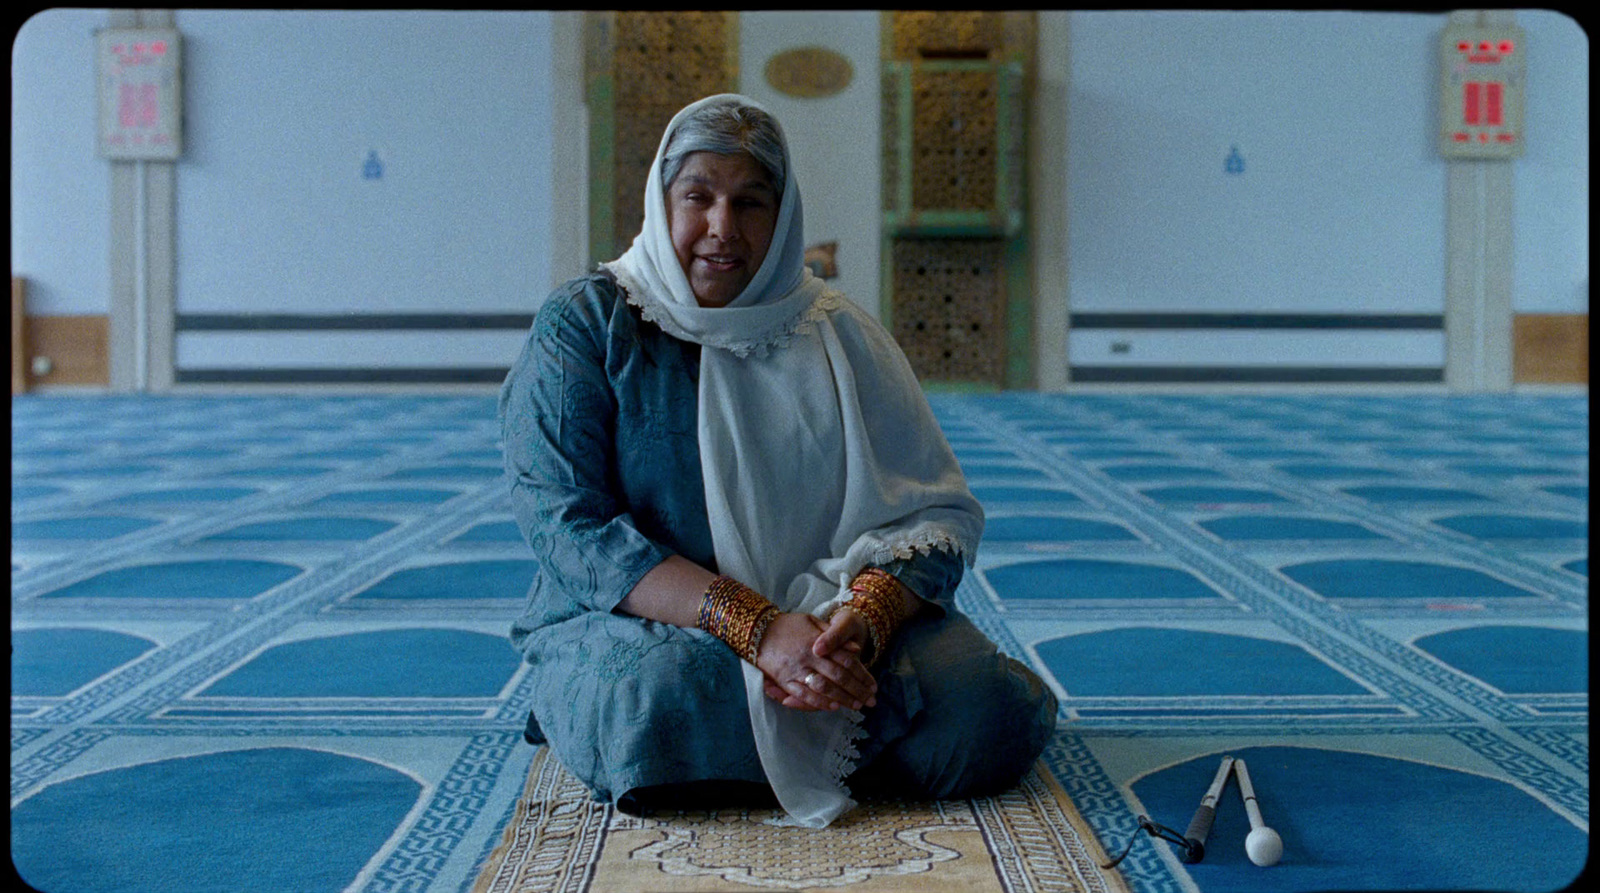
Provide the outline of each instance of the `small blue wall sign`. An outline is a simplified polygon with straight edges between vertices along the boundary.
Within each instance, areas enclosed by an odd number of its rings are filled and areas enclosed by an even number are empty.
[[[1226,173],[1236,175],[1244,173],[1244,160],[1237,146],[1232,146],[1230,152],[1225,160],[1224,168]]]

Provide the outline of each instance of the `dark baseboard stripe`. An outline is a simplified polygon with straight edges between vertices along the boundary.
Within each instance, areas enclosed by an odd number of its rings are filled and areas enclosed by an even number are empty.
[[[1340,368],[1304,367],[1151,367],[1129,366],[1070,366],[1069,381],[1080,383],[1178,384],[1199,383],[1305,384],[1375,383],[1443,383],[1445,371],[1441,368],[1380,368],[1362,367]]]
[[[295,314],[178,314],[174,321],[175,332],[339,331],[454,330],[528,330],[533,322],[533,314],[371,314],[350,313],[319,315]]]
[[[1075,366],[1069,368],[1069,380],[1078,383],[1175,384],[1210,384],[1249,383],[1254,384],[1443,383],[1445,370],[1428,368],[1197,367]],[[301,368],[295,369],[177,369],[173,380],[179,384],[500,384],[510,371],[505,368],[368,368],[334,369]]]
[[[178,314],[174,321],[176,332],[218,331],[457,330],[525,330],[532,326],[533,314],[367,314],[352,313],[346,314]],[[1268,313],[1105,313],[1071,313],[1068,324],[1075,329],[1283,329],[1443,330],[1443,315],[1422,314],[1290,314]]]
[[[312,368],[287,369],[179,369],[174,371],[174,382],[180,384],[499,384],[508,376],[509,368],[352,368],[344,369]]]
[[[1411,314],[1305,314],[1283,313],[1102,313],[1070,313],[1069,324],[1071,328],[1094,329],[1288,329],[1443,330],[1443,315]]]

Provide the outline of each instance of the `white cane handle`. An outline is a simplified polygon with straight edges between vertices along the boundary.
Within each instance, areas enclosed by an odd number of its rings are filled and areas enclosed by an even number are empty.
[[[1283,847],[1281,838],[1276,831],[1266,826],[1261,815],[1254,788],[1245,763],[1241,758],[1234,761],[1234,770],[1237,775],[1248,818],[1252,829],[1246,839],[1246,853],[1250,860],[1258,866],[1271,866],[1281,858]]]

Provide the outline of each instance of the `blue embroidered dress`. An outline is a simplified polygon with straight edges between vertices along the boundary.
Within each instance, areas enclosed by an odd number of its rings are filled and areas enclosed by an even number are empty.
[[[615,800],[635,789],[708,780],[765,782],[752,734],[739,660],[722,642],[701,631],[643,619],[614,610],[646,573],[674,553],[716,572],[697,440],[697,386],[700,345],[675,339],[641,318],[610,274],[600,271],[558,288],[540,309],[525,347],[500,392],[500,411],[514,515],[539,564],[524,613],[512,626],[511,641],[523,653],[533,675],[533,717],[557,757],[602,800]],[[1034,760],[1055,723],[1056,700],[1030,671],[1006,657],[957,611],[952,600],[964,567],[958,555],[936,551],[883,566],[931,605],[902,626],[878,668],[878,706],[867,711],[855,788],[921,796],[953,796],[1011,784]]]

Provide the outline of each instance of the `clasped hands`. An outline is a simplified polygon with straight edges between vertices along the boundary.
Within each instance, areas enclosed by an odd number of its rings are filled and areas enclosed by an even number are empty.
[[[860,658],[871,639],[865,620],[851,607],[843,606],[827,620],[801,613],[781,613],[772,620],[760,644],[755,665],[764,673],[764,694],[783,706],[803,710],[835,710],[846,707],[858,710],[876,705],[877,682]]]

